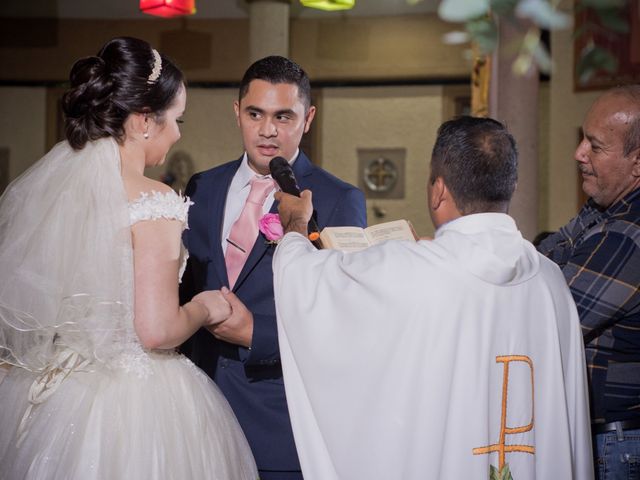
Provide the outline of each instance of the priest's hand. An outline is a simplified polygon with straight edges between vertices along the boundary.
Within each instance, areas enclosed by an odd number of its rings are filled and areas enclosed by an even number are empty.
[[[231,313],[225,321],[206,327],[217,339],[249,348],[251,345],[253,333],[253,315],[236,295],[224,286],[221,290],[223,298],[231,306]]]
[[[276,192],[275,198],[279,203],[278,208],[280,220],[285,234],[289,232],[296,232],[306,236],[307,234],[308,224],[313,212],[312,198],[312,194],[310,190],[301,191],[300,198],[283,192]]]

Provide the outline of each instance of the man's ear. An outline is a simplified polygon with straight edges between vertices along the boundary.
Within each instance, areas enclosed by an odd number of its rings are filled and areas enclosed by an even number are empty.
[[[238,100],[235,100],[233,104],[236,118],[237,125],[240,126],[240,105]]]
[[[430,196],[429,200],[431,209],[433,211],[437,211],[441,206],[446,197],[448,190],[444,182],[442,177],[437,177],[433,182],[430,189]]]
[[[631,172],[634,177],[640,177],[640,148],[638,148],[630,155],[632,156],[631,160],[633,163],[632,170]]]
[[[312,122],[315,116],[316,111],[316,107],[314,106],[310,106],[308,111],[306,115],[304,129],[304,133],[307,133],[309,130]]]

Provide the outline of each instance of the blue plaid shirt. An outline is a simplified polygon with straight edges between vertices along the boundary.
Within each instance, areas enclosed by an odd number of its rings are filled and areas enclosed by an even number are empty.
[[[590,385],[591,414],[593,422],[609,422],[630,419],[640,419],[640,188],[603,211],[599,210],[590,198],[578,215],[556,233],[548,237],[539,245],[538,250],[560,266],[576,303],[585,340],[585,349]]]

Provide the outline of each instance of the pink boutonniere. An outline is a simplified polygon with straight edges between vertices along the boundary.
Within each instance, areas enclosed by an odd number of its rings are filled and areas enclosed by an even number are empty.
[[[277,244],[279,240],[284,236],[283,228],[278,214],[272,213],[266,213],[259,221],[259,228],[260,232],[264,235],[267,240],[269,244]]]

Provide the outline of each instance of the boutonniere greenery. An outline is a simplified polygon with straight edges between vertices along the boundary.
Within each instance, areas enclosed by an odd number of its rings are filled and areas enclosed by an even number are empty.
[[[283,236],[283,228],[278,214],[272,213],[266,213],[259,221],[259,230],[265,237],[269,245],[276,245]]]

